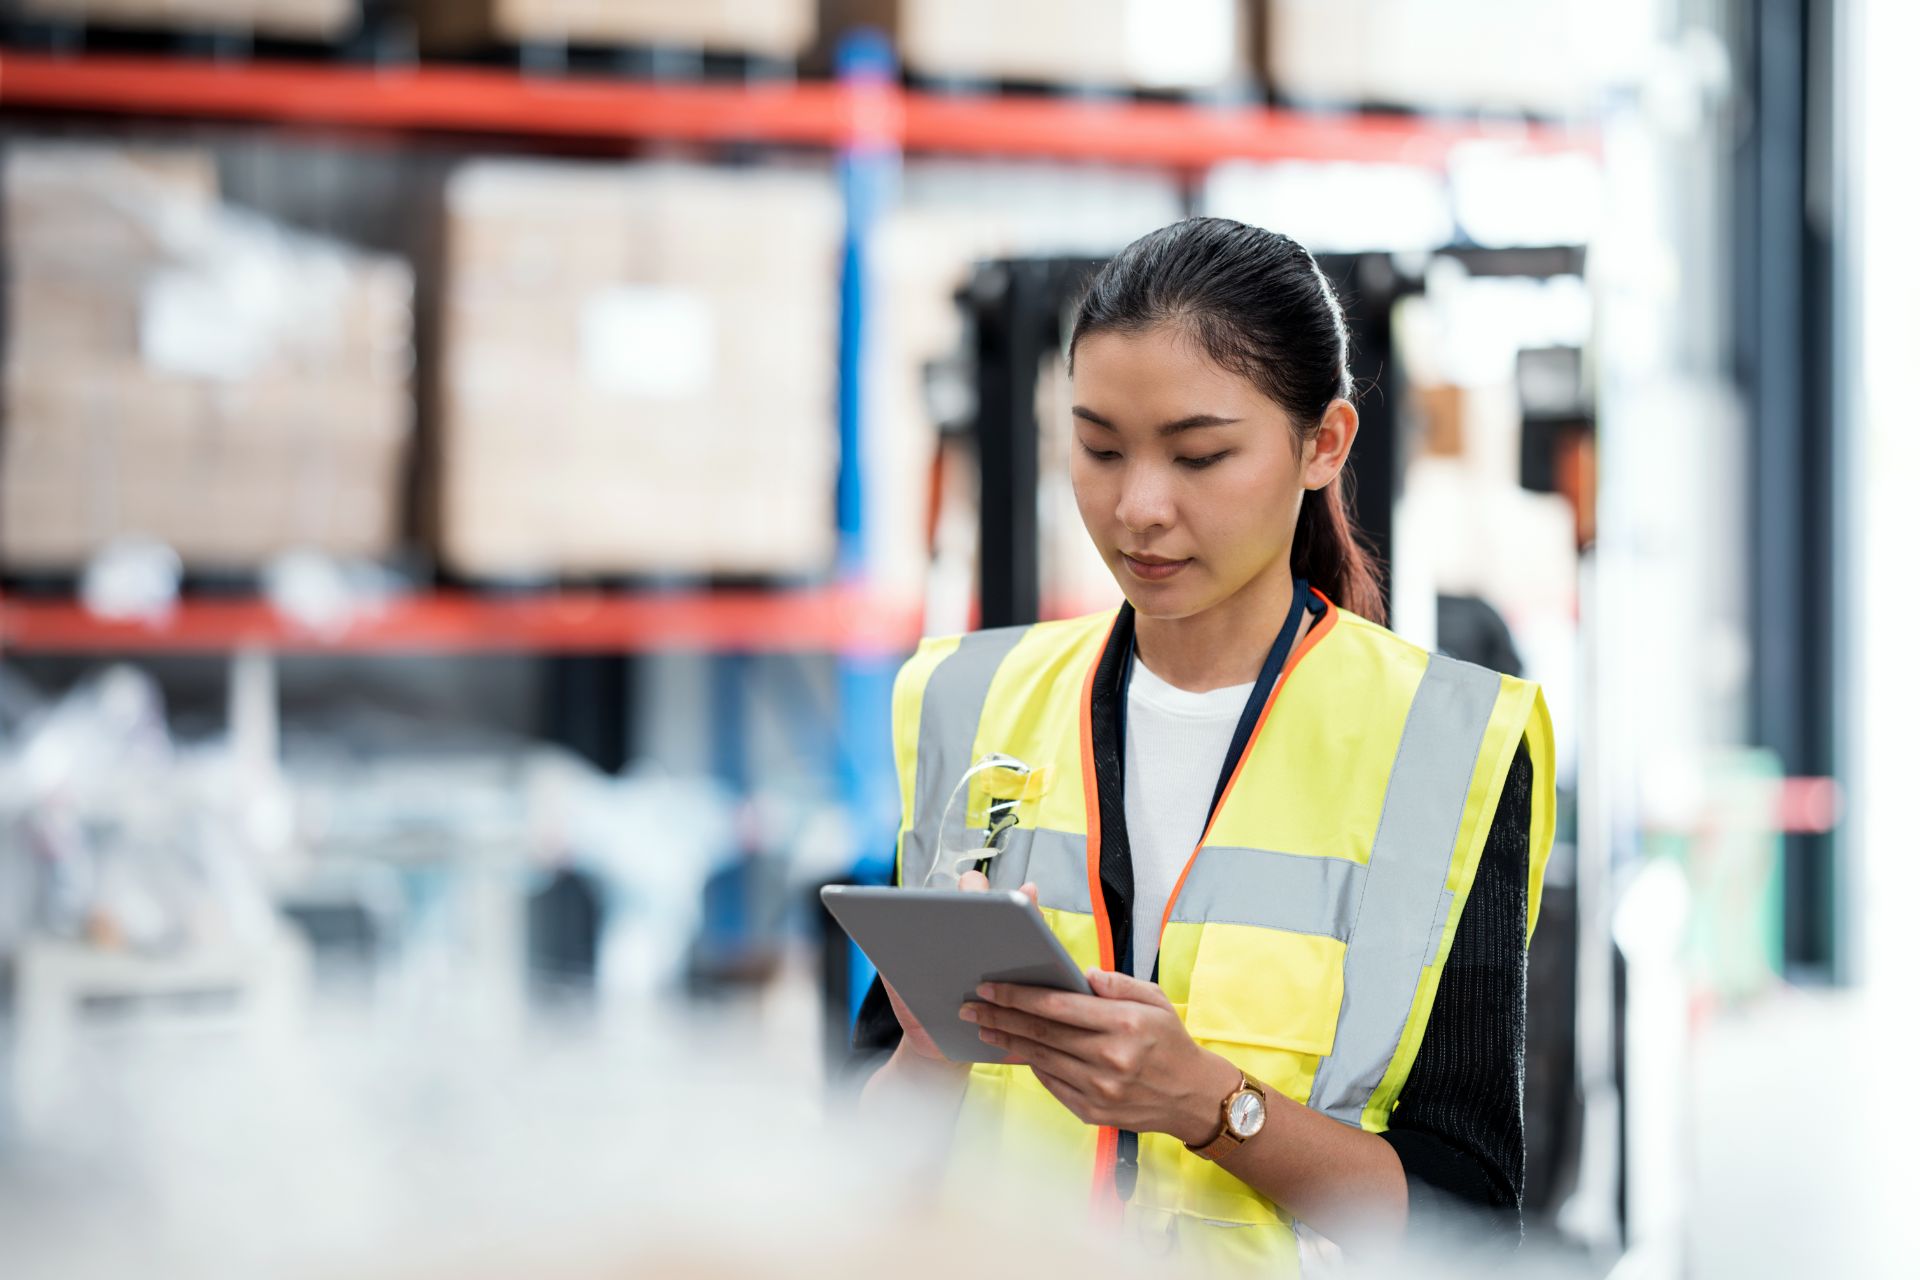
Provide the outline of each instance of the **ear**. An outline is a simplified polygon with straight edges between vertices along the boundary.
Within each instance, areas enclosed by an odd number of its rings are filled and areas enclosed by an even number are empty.
[[[1359,424],[1357,412],[1352,403],[1343,398],[1337,398],[1328,405],[1315,431],[1306,441],[1302,471],[1302,482],[1307,489],[1319,490],[1332,483],[1344,467],[1358,434]]]

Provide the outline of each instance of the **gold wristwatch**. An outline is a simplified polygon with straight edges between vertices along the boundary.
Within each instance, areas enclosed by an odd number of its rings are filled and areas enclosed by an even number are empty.
[[[1259,1132],[1267,1119],[1267,1103],[1262,1088],[1241,1072],[1239,1084],[1222,1101],[1220,1126],[1212,1137],[1199,1144],[1185,1144],[1188,1150],[1205,1159],[1216,1160],[1236,1149]]]

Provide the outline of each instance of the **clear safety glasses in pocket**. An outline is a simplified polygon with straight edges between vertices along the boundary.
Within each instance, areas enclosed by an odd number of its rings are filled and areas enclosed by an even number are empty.
[[[981,758],[961,776],[946,801],[939,828],[938,847],[921,887],[957,889],[960,876],[975,863],[986,863],[1001,852],[1000,836],[1018,823],[1022,814],[1045,792],[1051,781],[1050,768],[1036,768],[1005,753],[991,753]]]

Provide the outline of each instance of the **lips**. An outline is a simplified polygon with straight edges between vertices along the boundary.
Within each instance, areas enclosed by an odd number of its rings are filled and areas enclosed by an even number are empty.
[[[1122,558],[1129,572],[1136,577],[1148,581],[1160,581],[1175,575],[1191,563],[1191,559],[1171,559],[1153,556],[1136,556],[1122,551]]]

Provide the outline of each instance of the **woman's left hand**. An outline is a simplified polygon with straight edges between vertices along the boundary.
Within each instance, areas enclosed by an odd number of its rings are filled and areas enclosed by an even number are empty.
[[[1126,975],[1097,969],[1087,971],[1094,996],[1012,984],[990,984],[979,989],[980,1000],[963,1006],[960,1016],[981,1026],[982,1041],[1006,1050],[1010,1062],[1030,1066],[1041,1083],[1084,1123],[1141,1132],[1167,1132],[1187,1143],[1202,1143],[1218,1129],[1221,1102],[1239,1081],[1239,1071],[1220,1056],[1201,1048],[1188,1034],[1176,1011],[1158,986]]]

